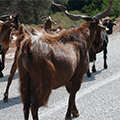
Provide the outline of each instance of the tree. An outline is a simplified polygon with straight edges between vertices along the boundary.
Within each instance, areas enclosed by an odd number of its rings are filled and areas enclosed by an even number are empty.
[[[9,13],[11,4],[12,4],[12,1],[10,0],[0,0],[0,15],[7,14]]]
[[[120,14],[120,0],[115,0],[113,4],[113,6],[111,10],[111,14],[109,15],[114,16],[119,16]]]
[[[71,10],[81,10],[85,5],[89,5],[90,4],[92,0],[69,0],[68,3],[68,9]]]
[[[54,0],[3,0],[1,1],[0,2],[1,6],[0,7],[0,15],[6,14],[10,14],[17,13],[19,16],[20,21],[28,24],[34,23],[37,24],[39,23],[39,18],[42,16],[48,16],[49,14],[51,2],[52,1]]]

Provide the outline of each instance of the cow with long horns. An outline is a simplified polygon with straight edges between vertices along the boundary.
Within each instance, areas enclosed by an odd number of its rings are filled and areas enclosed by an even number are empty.
[[[65,86],[67,90],[70,95],[68,105],[68,107],[65,119],[67,120],[71,120],[71,114],[73,114],[73,116],[78,117],[79,115],[75,101],[75,97],[77,92],[80,88],[82,82],[83,76],[87,71],[89,62],[89,52],[90,48],[94,45],[94,48],[99,48],[101,45],[101,39],[97,39],[97,41],[95,38],[98,34],[99,32],[99,37],[102,29],[104,29],[103,27],[99,25],[99,19],[100,19],[109,15],[113,0],[109,0],[109,5],[108,9],[101,13],[93,17],[80,15],[76,15],[69,13],[65,7],[59,4],[54,3],[52,4],[56,6],[63,10],[63,11],[70,19],[75,20],[84,19],[87,23],[84,24],[77,27],[62,31],[58,34],[52,35],[48,34],[45,32],[38,32],[36,36],[32,36],[27,38],[21,43],[20,50],[21,51],[18,58],[18,68],[20,80],[20,87],[21,99],[24,106],[23,111],[24,109],[24,120],[28,120],[29,114],[29,109],[31,109],[32,116],[34,120],[38,120],[38,108],[46,104],[46,102],[47,102],[52,89],[56,89],[62,86]]]

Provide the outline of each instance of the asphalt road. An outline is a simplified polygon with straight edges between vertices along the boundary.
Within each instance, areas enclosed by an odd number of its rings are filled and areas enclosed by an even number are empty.
[[[109,36],[108,55],[108,60],[107,58],[108,64],[108,69],[104,70],[103,67],[103,54],[101,53],[97,55],[97,59],[96,64],[97,72],[92,74],[91,78],[87,78],[85,74],[84,79],[81,88],[77,94],[76,101],[78,109],[81,115],[77,118],[72,118],[75,120],[120,120],[120,32],[116,32],[118,33],[115,33],[111,36]],[[8,103],[4,103],[3,100],[3,96],[7,82],[11,65],[12,65],[12,60],[7,58],[6,63],[6,67],[4,71],[4,78],[0,78],[0,120],[23,120],[23,106],[22,106],[19,94],[19,89],[18,72],[16,72],[14,79],[10,88],[9,100]],[[45,107],[41,107],[39,110],[39,116],[40,120],[64,120],[65,115],[67,108],[67,104],[69,95],[68,94],[65,89],[65,87],[61,87],[60,89],[54,90],[50,96],[48,103]],[[30,115],[30,120],[32,120],[31,113]]]

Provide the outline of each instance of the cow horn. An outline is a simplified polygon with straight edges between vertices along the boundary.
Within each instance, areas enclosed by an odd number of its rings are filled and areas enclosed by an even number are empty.
[[[53,2],[52,3],[53,5],[58,7],[59,8],[72,20],[78,20],[83,19],[87,21],[93,21],[94,19],[93,18],[89,16],[79,15],[75,15],[68,12],[66,7],[59,4],[57,4]]]
[[[51,22],[52,23],[57,24],[50,16],[48,18]]]
[[[1,17],[0,15],[0,19],[6,18],[6,19],[10,18],[11,15],[2,15]]]
[[[4,22],[6,26],[9,26],[14,20],[15,15],[14,17],[14,15],[10,15],[9,18],[9,19]]]
[[[4,23],[4,22],[0,20],[0,23]]]
[[[42,16],[39,20],[39,21],[43,21],[42,22],[46,20],[48,17],[46,16]]]
[[[62,10],[70,19],[74,20],[78,20],[83,19],[87,21],[94,21],[94,19],[100,19],[107,16],[108,14],[109,16],[110,11],[113,1],[114,0],[109,0],[109,5],[108,9],[103,12],[98,14],[92,18],[93,17],[81,15],[75,15],[68,12],[66,7],[59,4],[57,4],[53,2],[51,3],[55,6],[56,6]]]
[[[98,19],[98,20],[103,18],[109,15],[110,13],[110,9],[111,11],[112,4],[114,0],[109,0],[109,6],[106,10],[101,13],[98,14],[93,17],[93,18]]]

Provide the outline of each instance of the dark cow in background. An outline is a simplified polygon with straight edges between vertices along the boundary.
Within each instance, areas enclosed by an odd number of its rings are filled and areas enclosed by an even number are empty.
[[[45,31],[50,34],[54,34],[59,32],[64,29],[63,28],[62,26],[57,26],[57,28],[52,28],[52,24],[56,24],[54,25],[58,24],[49,16],[44,16],[39,19],[41,23],[42,21],[43,25],[42,25]]]
[[[104,69],[107,69],[108,65],[107,64],[106,58],[107,60],[107,48],[109,40],[108,39],[108,35],[111,35],[113,32],[113,26],[116,25],[113,21],[116,17],[117,19],[117,15],[115,18],[111,19],[109,18],[111,17],[107,17],[104,19],[102,21],[103,26],[107,27],[106,28],[106,30],[103,30],[101,33],[102,38],[103,42],[103,43],[100,49],[99,50],[95,50],[94,47],[94,45],[90,50],[89,54],[90,60],[90,62],[93,62],[92,71],[92,72],[96,72],[95,62],[96,60],[96,54],[102,52],[103,51],[104,66]],[[88,69],[87,76],[90,77],[91,75],[90,69]],[[99,38],[100,37],[96,38],[99,39]]]
[[[119,16],[117,16],[111,19],[110,17],[105,17],[107,18],[103,19],[102,24],[107,27],[106,31],[108,35],[111,35],[113,32],[113,26],[116,25],[113,21]]]

